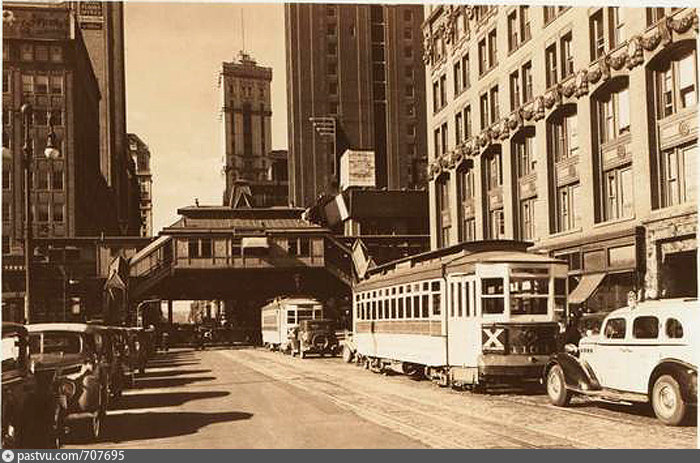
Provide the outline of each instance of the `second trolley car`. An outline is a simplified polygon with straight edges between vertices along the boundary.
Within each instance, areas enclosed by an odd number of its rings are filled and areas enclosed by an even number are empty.
[[[354,338],[357,348],[357,359],[372,368],[399,367],[406,375],[424,374],[446,385],[467,386],[510,379],[539,379],[550,356],[557,349],[557,338],[566,312],[567,282],[567,263],[546,256],[527,252],[527,243],[515,241],[484,241],[463,244],[398,260],[373,269],[365,280],[357,284],[353,291],[354,317]]]
[[[289,346],[289,340],[288,335],[302,320],[323,319],[323,306],[321,302],[313,298],[299,297],[285,297],[283,298],[276,298],[261,308],[262,341],[264,345],[272,349],[276,349],[287,350]]]

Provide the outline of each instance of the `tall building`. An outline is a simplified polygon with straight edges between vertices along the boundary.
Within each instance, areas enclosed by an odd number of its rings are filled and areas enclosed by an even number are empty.
[[[238,193],[245,189],[246,207],[287,206],[286,198],[276,198],[274,185],[271,175],[274,157],[271,153],[271,99],[270,86],[272,78],[272,68],[260,66],[247,54],[240,51],[238,61],[223,63],[219,79],[221,92],[221,116],[224,146],[226,186],[224,194],[224,205],[239,207],[238,201],[242,196]]]
[[[321,194],[336,193],[340,180],[340,157],[347,149],[373,152],[375,187],[392,189],[419,188],[424,182],[426,153],[423,63],[421,53],[421,26],[424,16],[422,5],[316,4],[291,3],[285,5],[289,153],[290,175],[290,201],[296,206],[311,207]]]
[[[29,183],[33,238],[38,249],[39,242],[118,233],[117,217],[112,206],[110,191],[100,171],[99,88],[80,29],[76,27],[75,17],[66,4],[14,3],[3,3],[3,46],[2,120],[3,128],[2,205],[3,303],[19,306],[24,293],[23,266],[14,265],[22,261],[24,250],[25,199],[24,160],[25,129],[29,136],[31,179]],[[58,150],[58,155],[47,159],[44,153],[53,127],[53,146]],[[44,302],[57,296],[53,294],[34,297],[35,307],[44,307]],[[38,264],[33,275],[36,282],[45,278],[46,268]],[[25,104],[31,104],[32,110],[27,121],[19,109]]]
[[[696,296],[697,216],[696,170],[698,129],[697,118],[697,12],[688,8],[565,7],[515,6],[437,6],[428,7],[424,26],[428,106],[431,247],[435,249],[470,240],[512,238],[533,241],[533,248],[567,260],[570,267],[570,303],[606,310],[624,305],[630,289],[649,297]]]
[[[92,67],[98,82],[101,95],[99,113],[100,139],[100,169],[113,193],[114,208],[117,212],[119,220],[120,234],[135,234],[139,233],[138,220],[139,210],[130,203],[130,166],[126,130],[126,109],[123,2],[75,1],[67,2],[76,13],[76,17],[86,46]]]
[[[135,166],[135,174],[138,184],[138,196],[140,216],[140,231],[139,235],[143,237],[149,237],[153,236],[152,186],[152,175],[150,167],[150,162],[151,154],[148,146],[135,134],[129,133],[128,136],[130,156]]]

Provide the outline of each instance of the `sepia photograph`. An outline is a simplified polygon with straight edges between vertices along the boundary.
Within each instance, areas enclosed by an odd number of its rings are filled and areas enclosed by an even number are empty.
[[[698,300],[698,11],[690,2],[526,3],[318,2],[2,0],[2,450],[3,463],[27,460],[131,460],[138,449],[698,449],[698,365],[700,361],[700,304]]]

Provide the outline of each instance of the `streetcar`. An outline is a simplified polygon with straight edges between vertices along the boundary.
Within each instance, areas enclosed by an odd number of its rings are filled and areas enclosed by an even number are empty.
[[[356,346],[355,358],[357,362],[375,370],[396,369],[410,376],[427,376],[442,385],[467,388],[514,380],[539,380],[551,354],[557,350],[557,341],[567,309],[567,263],[547,256],[525,251],[530,243],[506,240],[466,243],[401,259],[374,268],[353,289],[353,335]]]
[[[280,297],[274,299],[261,308],[261,317],[262,337],[263,345],[273,350],[279,350],[286,351],[290,349],[289,336],[292,331],[297,328],[302,320],[314,320],[323,318],[323,306],[321,302],[316,299],[304,297]]]

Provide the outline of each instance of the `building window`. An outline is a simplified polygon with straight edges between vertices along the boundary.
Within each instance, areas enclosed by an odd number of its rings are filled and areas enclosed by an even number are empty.
[[[21,78],[22,80],[22,92],[26,94],[27,93],[34,93],[34,80],[32,75],[26,74],[22,74]]]
[[[462,133],[464,125],[463,124],[463,115],[461,111],[455,114],[455,146],[461,145],[462,141]]]
[[[653,25],[660,20],[665,16],[665,9],[662,7],[657,7],[653,8],[646,8],[647,28]]]
[[[535,221],[534,210],[536,198],[529,198],[520,201],[519,220],[519,233],[522,240],[532,240],[535,236],[534,223]]]
[[[515,111],[519,107],[521,99],[520,82],[520,76],[517,70],[510,75],[510,110]]]
[[[433,84],[433,94],[432,92],[433,100],[433,110],[435,114],[440,109],[439,88],[439,82],[436,80]]]
[[[333,76],[337,75],[337,62],[333,61],[329,61],[327,65],[327,73],[329,76]]]
[[[413,15],[411,10],[409,9],[405,9],[403,14],[404,18],[404,20],[408,22],[413,20]]]
[[[462,57],[462,63],[461,67],[462,71],[462,85],[463,89],[468,89],[470,86],[470,72],[469,67],[470,63],[469,58],[469,54],[467,54]]]
[[[62,110],[53,110],[50,112],[51,124],[57,126],[63,125],[63,114]]]
[[[517,10],[516,10],[509,14],[507,19],[508,35],[508,48],[509,52],[514,51],[519,45],[519,28],[517,14]]]
[[[590,17],[590,27],[591,49],[591,61],[597,60],[599,58],[605,53],[605,37],[603,15],[603,9],[599,9],[594,15]]]
[[[61,46],[50,46],[51,61],[55,63],[59,63],[63,61],[63,50]]]
[[[489,216],[488,239],[503,239],[505,236],[504,215],[502,207],[494,210],[489,210]]]
[[[574,66],[572,48],[572,36],[571,31],[562,37],[560,44],[561,64],[561,68],[562,80],[566,78],[574,73]]]
[[[520,178],[535,172],[536,158],[534,151],[535,140],[534,136],[525,135],[514,138],[512,145],[517,168],[517,177]]]
[[[21,61],[29,62],[34,60],[34,53],[33,46],[30,44],[21,44],[20,47],[20,57]]]
[[[696,144],[666,150],[661,153],[661,203],[662,207],[668,207],[687,202],[696,202],[696,181],[695,177],[698,148]]]
[[[56,223],[59,223],[64,222],[64,209],[65,207],[63,203],[53,203],[52,206],[52,221]]]
[[[51,76],[50,79],[50,93],[53,94],[62,94],[63,92],[63,77],[61,76]]]
[[[633,186],[632,169],[630,165],[613,169],[604,172],[604,220],[611,220],[633,216]]]
[[[488,49],[489,69],[490,69],[496,66],[498,61],[497,56],[497,32],[495,28],[489,32],[488,37]]]
[[[480,126],[482,131],[488,127],[489,123],[489,112],[488,97],[488,93],[485,93],[480,96]]]
[[[561,232],[574,229],[580,226],[579,195],[580,188],[578,183],[562,186],[557,188],[557,199],[556,203],[557,211],[557,232]]]
[[[447,122],[446,122],[442,124],[441,129],[441,152],[444,154],[448,152],[448,126]]]
[[[557,7],[555,6],[545,6],[543,7],[544,17],[544,21],[545,25],[551,22],[557,15]]]
[[[2,214],[2,220],[5,224],[12,221],[12,207],[11,202],[7,201],[3,201]]]
[[[35,57],[36,61],[38,61],[45,62],[49,60],[49,51],[47,47],[42,45],[37,45],[35,48]]]
[[[492,124],[496,123],[499,118],[499,109],[498,90],[498,86],[493,86],[489,92],[490,104],[490,113],[491,117],[490,122]]]
[[[657,116],[659,120],[676,113],[680,109],[688,108],[697,104],[697,68],[696,51],[693,49],[665,62],[661,68],[656,72],[657,104],[658,107]]]
[[[37,216],[36,217],[36,221],[41,223],[45,223],[49,222],[49,204],[47,203],[39,203],[36,207]]]
[[[416,116],[415,115],[415,107],[413,104],[410,104],[406,105],[406,115],[410,117]]]
[[[475,195],[475,177],[474,170],[470,165],[466,165],[457,170],[457,177],[458,199],[460,224],[459,231],[461,241],[472,241],[476,239],[476,229],[473,209],[473,199]]]
[[[488,70],[487,44],[486,37],[479,42],[478,47],[479,69],[479,74],[482,75]]]
[[[555,162],[559,162],[574,156],[578,153],[578,149],[577,116],[575,111],[565,111],[551,120],[548,125],[550,146],[553,153]]]
[[[520,17],[521,37],[522,43],[527,42],[531,37],[531,31],[529,6],[520,6],[519,9]]]
[[[63,166],[57,163],[53,165],[52,177],[52,181],[51,188],[54,190],[64,190],[64,173]]]
[[[608,16],[610,24],[610,48],[615,49],[625,41],[624,26],[624,20],[622,16],[622,9],[619,7],[608,7]]]
[[[441,155],[440,146],[441,148],[440,139],[440,128],[438,128],[434,130],[434,150],[435,156],[436,158],[440,156]]]
[[[501,156],[501,154],[497,152],[487,156],[485,160],[486,173],[486,185],[487,191],[492,191],[501,187],[503,182]]]
[[[472,127],[471,106],[467,105],[464,110],[464,122],[465,124],[464,135],[465,141],[469,139],[473,136]]]
[[[599,130],[600,142],[605,143],[616,139],[621,135],[629,132],[630,128],[629,97],[628,89],[625,87],[609,93],[598,101]]]
[[[445,247],[450,245],[450,233],[451,223],[449,209],[449,175],[442,175],[444,176],[436,181],[438,220],[438,245],[441,247]]]
[[[532,100],[534,96],[533,91],[532,63],[529,61],[523,65],[521,69],[522,83],[522,92],[523,90],[522,100],[523,104],[528,102]]]
[[[33,111],[33,124],[37,126],[46,126],[48,121],[48,115],[46,110],[44,109],[38,108]]]
[[[439,84],[440,98],[440,102],[441,108],[446,106],[447,104],[447,92],[446,75],[444,74],[440,77]]]
[[[35,189],[40,190],[49,190],[49,180],[50,172],[47,167],[46,163],[40,163],[32,172],[34,179],[33,185]]]
[[[557,61],[556,44],[553,44],[545,50],[546,74],[546,84],[547,88],[549,88],[556,84],[558,80]]]
[[[457,60],[453,65],[454,95],[455,97],[461,93],[462,89],[462,81],[461,60]]]
[[[411,40],[413,37],[413,31],[411,27],[405,27],[404,30],[404,39],[409,40]]]

